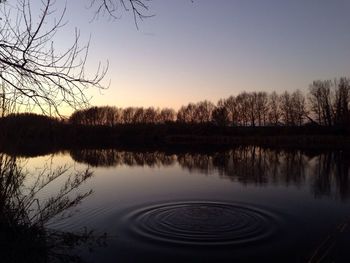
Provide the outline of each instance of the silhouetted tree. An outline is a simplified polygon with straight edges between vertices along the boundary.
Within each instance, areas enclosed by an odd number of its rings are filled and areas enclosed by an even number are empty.
[[[301,91],[298,90],[294,92],[293,91],[291,101],[292,99],[292,116],[293,114],[294,125],[298,125],[301,126],[304,122],[305,117],[307,114],[305,97],[304,96],[301,92]]]
[[[348,125],[350,122],[350,113],[349,109],[350,103],[350,80],[346,78],[340,78],[340,80],[336,82],[336,89],[335,93],[334,110],[335,118],[334,123],[338,125]]]
[[[103,107],[105,113],[104,114],[105,121],[106,125],[110,126],[111,127],[115,126],[118,122],[117,117],[116,119],[117,114],[117,110],[116,107],[104,106],[106,107]]]
[[[118,18],[123,10],[126,11],[131,11],[133,15],[136,27],[138,25],[138,21],[151,16],[153,16],[149,14],[149,9],[147,3],[149,3],[149,0],[90,0],[90,7],[96,10],[95,16],[103,15],[107,14],[113,18]]]
[[[281,116],[280,105],[280,100],[279,96],[276,92],[272,92],[269,96],[268,107],[269,108],[268,115],[268,119],[270,124],[275,126],[279,124]]]
[[[291,110],[292,112],[292,106],[291,97],[289,93],[290,92],[285,91],[280,97],[281,107],[280,106],[281,112],[281,116],[284,124],[287,125],[292,125],[293,123],[292,115]]]
[[[214,123],[220,126],[227,126],[230,122],[229,113],[226,107],[222,106],[219,106],[215,108],[212,113],[212,119]]]
[[[71,123],[87,125],[100,125],[113,126],[116,124],[130,124],[143,123],[154,124],[175,122],[191,124],[202,123],[214,123],[218,125],[233,126],[260,126],[273,125],[300,126],[310,122],[316,122],[323,125],[346,125],[350,119],[350,81],[344,77],[339,80],[332,81],[315,81],[310,88],[307,101],[304,94],[299,90],[291,92],[287,91],[279,95],[275,91],[269,94],[265,92],[241,92],[236,97],[232,96],[218,101],[217,106],[207,100],[182,106],[177,112],[170,108],[160,109],[151,107],[147,108],[137,107],[130,107],[123,109],[109,106],[97,107],[92,107],[74,112],[69,119]]]
[[[290,93],[286,91],[281,95],[280,100],[281,116],[283,121],[285,125],[290,126],[302,125],[307,112],[306,111],[306,106],[305,99],[303,95],[300,91],[296,91],[291,94]]]
[[[135,108],[129,107],[125,109],[122,112],[122,117],[123,123],[127,124],[131,124],[133,121],[134,116],[135,112]]]
[[[150,108],[146,108],[144,112],[144,123],[148,123],[153,124],[158,123],[159,111],[159,109],[155,109],[152,107],[148,107]]]
[[[179,110],[177,114],[177,121],[184,123],[194,123],[195,121],[194,114],[195,116],[196,105],[192,103],[190,103],[186,106],[182,106]]]
[[[123,114],[122,112],[124,111],[120,108],[115,108],[114,119],[115,117],[115,123],[118,124],[119,124],[123,123]]]
[[[212,117],[212,112],[215,107],[216,106],[212,103],[206,100],[205,101],[199,102],[196,104],[195,109],[193,114],[194,114],[193,118],[194,122],[199,123],[207,123],[211,121]]]
[[[218,105],[218,107],[224,107],[229,115],[229,122],[232,124],[230,125],[237,126],[239,123],[239,111],[235,96],[231,96],[226,99],[223,99],[219,100]]]
[[[333,116],[332,101],[333,95],[331,89],[332,83],[330,80],[322,81],[318,80],[313,82],[310,87],[309,94],[310,107],[312,112],[313,112],[317,119],[317,122],[322,125],[331,126],[333,123]]]
[[[248,99],[249,96],[248,93],[244,92],[242,93],[240,93],[236,98],[237,107],[238,111],[238,120],[241,126],[247,126],[249,122],[249,117],[250,119],[249,112],[250,112],[249,107],[250,107]]]
[[[54,1],[50,0],[41,1],[41,6],[37,18],[32,15],[36,12],[31,9],[30,0],[17,0],[16,3],[2,3],[0,26],[0,79],[2,87],[2,98],[10,103],[14,103],[26,110],[30,110],[36,107],[46,114],[59,113],[59,106],[66,105],[75,108],[86,105],[88,101],[84,91],[90,87],[102,88],[101,81],[107,71],[99,66],[95,75],[88,78],[85,73],[85,67],[89,44],[81,47],[79,39],[79,32],[75,31],[75,36],[71,46],[66,51],[56,48],[55,37],[58,31],[62,29],[64,23],[63,19],[66,12],[62,11],[57,17],[53,17],[55,12]],[[13,20],[13,16],[18,18]]]
[[[67,105],[75,109],[87,106],[88,101],[85,90],[91,87],[103,88],[101,82],[107,70],[108,65],[104,68],[99,64],[95,74],[88,77],[85,73],[85,66],[89,47],[89,43],[82,47],[79,40],[80,35],[77,29],[71,46],[64,51],[55,47],[55,36],[64,25],[65,7],[62,12],[55,17],[56,9],[55,0],[42,0],[40,8],[32,11],[31,0],[16,0],[12,1],[0,0],[1,9],[0,14],[0,84],[2,88],[0,92],[1,101],[0,106],[2,116],[6,113],[4,105],[15,105],[22,110],[31,110],[38,107],[45,114],[59,114],[59,107]],[[147,0],[88,0],[96,15],[104,14],[116,18],[124,11],[130,11],[133,15],[136,26],[138,26],[138,21],[151,16],[148,12]],[[113,126],[114,122],[109,114],[109,124]]]
[[[174,122],[176,119],[176,114],[175,110],[169,108],[165,108],[160,111],[159,121],[162,123]]]
[[[144,121],[145,115],[144,117],[145,113],[145,112],[143,108],[137,108],[136,107],[135,112],[133,116],[133,123],[143,123]]]
[[[6,97],[4,85],[1,85],[0,102],[0,116],[3,117],[7,114],[8,110],[8,104],[9,104],[7,100],[6,101]]]
[[[268,104],[268,96],[266,92],[258,92],[256,95],[256,113],[258,121],[258,125],[261,126],[266,125],[267,120],[268,116],[268,109],[269,111]]]
[[[247,93],[247,97],[248,109],[247,107],[250,124],[252,126],[256,126],[257,116],[258,115],[257,110],[257,98],[258,96],[256,92],[251,92],[253,93]]]

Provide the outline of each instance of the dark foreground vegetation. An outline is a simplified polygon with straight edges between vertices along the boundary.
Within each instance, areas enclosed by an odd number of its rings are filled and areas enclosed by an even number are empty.
[[[80,262],[80,258],[72,252],[75,247],[87,243],[94,245],[102,244],[104,236],[94,237],[91,232],[85,230],[79,233],[64,232],[52,229],[49,226],[51,220],[56,219],[63,219],[70,215],[68,210],[74,207],[93,192],[89,191],[81,193],[78,190],[79,186],[91,177],[92,173],[88,170],[79,172],[71,173],[68,167],[60,167],[56,169],[44,168],[36,174],[31,174],[26,171],[24,163],[15,157],[11,157],[0,153],[0,244],[1,262],[13,263],[22,262],[44,263],[45,262]],[[64,182],[59,190],[44,200],[39,200],[38,196],[43,192],[47,190],[47,186],[52,184],[58,178],[64,179]],[[28,178],[35,178],[32,182],[28,184]]]

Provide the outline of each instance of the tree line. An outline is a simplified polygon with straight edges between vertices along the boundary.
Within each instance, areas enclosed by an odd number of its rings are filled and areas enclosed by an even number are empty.
[[[111,127],[121,124],[160,124],[169,123],[206,124],[210,123],[222,126],[301,126],[310,123],[325,126],[341,126],[348,125],[350,121],[350,78],[343,78],[332,80],[318,80],[313,82],[310,86],[307,95],[298,90],[292,92],[286,91],[280,94],[276,92],[267,93],[262,91],[258,92],[242,92],[236,96],[231,96],[227,98],[221,99],[215,104],[206,100],[182,106],[178,111],[170,108],[165,108],[161,109],[152,107],[145,108],[141,107],[133,107],[121,108],[108,106],[96,107],[96,106],[85,109],[75,111],[69,118],[69,122],[73,124],[96,126],[102,125]]]

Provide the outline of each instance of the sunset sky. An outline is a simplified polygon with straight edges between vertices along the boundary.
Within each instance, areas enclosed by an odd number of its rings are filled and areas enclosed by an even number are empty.
[[[96,90],[88,92],[93,98],[90,103],[97,105],[172,107],[176,109],[185,104],[206,99],[216,102],[220,98],[246,91],[262,90],[267,91],[275,90],[279,92],[296,89],[307,90],[310,83],[316,79],[325,79],[343,76],[350,76],[350,1],[346,0],[202,0],[153,0],[149,3],[150,13],[156,15],[139,23],[139,31],[134,25],[131,14],[123,12],[120,19],[111,20],[103,16],[91,22],[93,11],[85,9],[88,0],[74,0],[67,3],[66,26],[58,37],[58,45],[64,46],[73,34],[75,26],[80,29],[83,43],[91,36],[91,44],[88,71],[92,73],[99,60],[103,63],[109,60],[109,69],[105,82],[111,81],[110,88],[100,92]],[[58,8],[65,1],[57,1]]]

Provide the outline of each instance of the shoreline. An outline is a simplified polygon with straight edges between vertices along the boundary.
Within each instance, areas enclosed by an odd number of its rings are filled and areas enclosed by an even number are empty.
[[[112,141],[105,137],[103,141],[90,140],[86,137],[82,138],[78,141],[68,141],[61,143],[54,141],[34,139],[31,140],[25,139],[20,143],[11,143],[11,141],[0,141],[0,153],[22,156],[38,156],[74,150],[89,149],[113,149],[125,151],[149,151],[180,152],[193,152],[197,153],[206,152],[218,152],[236,148],[253,146],[275,150],[295,150],[315,152],[322,151],[343,150],[350,151],[350,136],[330,135],[303,135],[259,136],[208,136],[186,135],[175,135],[169,136],[152,138],[138,137],[130,137],[126,140],[116,137]]]

